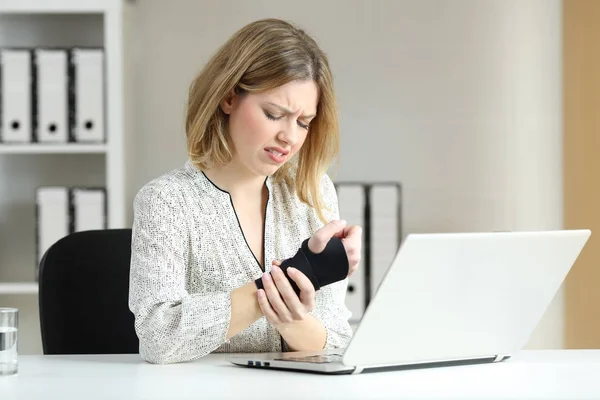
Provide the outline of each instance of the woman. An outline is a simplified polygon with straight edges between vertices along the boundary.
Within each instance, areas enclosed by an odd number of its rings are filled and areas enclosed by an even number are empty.
[[[348,321],[350,314],[345,305],[347,278],[357,267],[360,258],[361,228],[339,221],[336,192],[326,170],[338,151],[338,127],[332,79],[326,56],[306,33],[283,20],[267,19],[246,25],[224,44],[202,70],[190,87],[186,124],[189,158],[185,165],[146,184],[135,197],[130,288],[130,308],[134,314],[141,356],[151,363],[171,363],[196,359],[212,352],[257,352],[313,350],[346,346],[352,334]],[[282,261],[298,255],[304,243],[306,253],[321,254],[334,239],[341,242],[347,275],[319,288],[295,265],[282,271]],[[320,271],[329,271],[329,266],[321,265]]]

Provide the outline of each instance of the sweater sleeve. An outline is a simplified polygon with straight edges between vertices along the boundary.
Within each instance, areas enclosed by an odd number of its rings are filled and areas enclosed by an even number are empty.
[[[316,292],[316,302],[315,309],[310,313],[315,317],[322,322],[326,329],[326,338],[325,349],[336,348],[342,348],[347,346],[352,336],[352,330],[349,323],[349,319],[351,314],[346,306],[345,301],[348,284],[348,277],[343,280],[333,283],[322,288]],[[332,181],[326,174],[321,181],[321,194],[327,209],[323,211],[328,220],[339,219],[339,211],[336,191]],[[317,216],[316,212],[313,212],[312,223],[316,230],[324,225]]]
[[[129,306],[135,318],[135,327],[140,343],[140,356],[150,363],[173,363],[187,361],[201,357],[215,350],[225,342],[231,315],[230,293],[216,292],[205,294],[190,294],[186,289],[186,277],[189,269],[188,260],[190,255],[189,234],[184,205],[179,193],[149,184],[140,190],[134,199],[134,218],[132,232],[132,246],[130,278]]]

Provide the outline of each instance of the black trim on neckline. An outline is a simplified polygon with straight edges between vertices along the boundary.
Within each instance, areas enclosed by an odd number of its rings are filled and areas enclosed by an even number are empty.
[[[237,212],[233,203],[233,201],[230,197],[231,206],[237,222],[238,223],[238,227],[242,237],[244,240],[247,248],[254,258],[260,269],[264,272],[266,269],[266,264],[264,268],[262,267],[260,262],[250,247],[245,234],[242,228]],[[264,241],[265,233],[263,230],[263,258],[264,256]]]
[[[218,186],[206,175],[204,171],[200,170],[199,170],[209,183],[213,186],[218,190],[226,194],[230,195],[230,192],[227,191],[223,189]],[[268,182],[269,176],[266,176],[264,181],[263,184],[264,184],[268,187],[267,188],[269,192]]]
[[[265,272],[267,268],[267,264],[266,257],[267,253],[266,248],[267,243],[266,236],[267,236],[266,227],[268,208],[269,203],[271,194],[268,185],[266,185],[266,181],[265,180],[265,184],[267,191],[267,200],[265,206],[263,225],[263,260],[264,268],[260,268]],[[259,265],[260,267],[260,262]]]
[[[204,172],[205,171],[200,170],[200,171],[204,177],[205,177],[208,182],[218,190],[226,194],[230,195],[231,194],[227,191],[223,189],[222,189],[215,184]]]
[[[242,228],[237,212],[233,203],[233,199],[230,193],[216,185],[205,173],[204,171],[198,168],[198,170],[211,185],[220,192],[225,194],[229,197],[231,208],[238,224],[239,231],[243,238],[247,248],[250,252],[261,270],[265,273],[267,265],[266,256],[266,235],[267,237],[266,227],[268,207],[271,195],[271,190],[268,182],[269,176],[265,177],[264,184],[267,190],[267,200],[265,206],[265,214],[263,222],[263,232],[262,239],[263,243],[262,247],[263,255],[263,260],[264,266],[262,266],[260,262],[250,247],[245,234]]]
[[[266,247],[267,243],[266,236],[267,236],[266,227],[268,208],[271,195],[271,192],[268,185],[266,185],[266,179],[265,184],[267,192],[267,200],[265,206],[265,213],[263,223],[262,245],[263,257],[262,256],[264,265],[262,265],[250,247],[243,229],[233,202],[233,199],[229,193],[219,188],[201,171],[208,181],[212,184],[218,189],[222,192],[228,194],[230,202],[231,208],[236,219],[238,226],[239,231],[246,245],[246,247],[255,260],[260,270],[266,272],[267,265],[266,256]]]

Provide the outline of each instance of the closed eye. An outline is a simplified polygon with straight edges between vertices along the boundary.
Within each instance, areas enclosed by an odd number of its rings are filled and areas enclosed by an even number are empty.
[[[277,121],[284,117],[282,116],[275,116],[265,110],[263,110],[264,113],[266,117],[270,120]],[[300,127],[306,130],[310,129],[309,128],[309,124],[303,124],[303,123],[299,121],[297,122]]]
[[[273,120],[275,121],[280,119],[282,118],[281,116],[277,117],[274,116],[268,112],[269,111],[264,110],[265,115],[268,119]]]

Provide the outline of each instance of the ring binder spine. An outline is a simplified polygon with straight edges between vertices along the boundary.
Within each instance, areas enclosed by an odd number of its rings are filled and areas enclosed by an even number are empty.
[[[68,87],[67,93],[68,99],[68,142],[77,142],[76,136],[77,122],[76,114],[77,112],[76,99],[76,83],[77,75],[75,63],[75,49],[69,49],[67,53],[67,67],[68,79],[67,77]]]
[[[371,263],[371,253],[372,249],[371,244],[371,228],[371,212],[370,189],[371,185],[367,184],[363,185],[364,205],[364,212],[363,210],[364,220],[363,222],[364,226],[363,230],[364,242],[364,255],[365,259],[364,264],[365,270],[364,274],[365,278],[364,286],[365,304],[365,310],[369,304],[372,297],[371,290],[371,272],[372,268]]]
[[[396,192],[396,202],[394,209],[397,219],[395,228],[397,236],[396,250],[402,244],[402,187],[401,183],[392,181],[366,182],[358,181],[341,181],[333,183],[338,194],[341,187],[346,186],[360,186],[363,197],[362,220],[361,224],[363,232],[363,257],[361,263],[364,270],[360,272],[364,277],[364,295],[363,300],[365,310],[375,293],[373,289],[374,267],[372,264],[373,254],[373,242],[374,238],[373,231],[374,228],[372,223],[373,217],[373,206],[372,189],[386,186],[395,188]],[[348,292],[352,293],[354,288],[349,286]],[[338,204],[339,208],[343,210],[345,206]],[[340,215],[341,219],[345,219],[344,215]],[[338,202],[340,201],[338,196]]]
[[[32,136],[31,141],[35,143],[39,142],[39,114],[38,97],[39,89],[38,87],[39,83],[38,79],[37,60],[37,53],[32,48],[30,51],[31,55],[30,57],[31,63],[30,67],[32,80],[31,83],[31,124]]]
[[[63,237],[81,230],[100,229],[108,229],[108,218],[107,189],[103,187],[94,187],[73,186],[69,187],[55,186],[41,186],[36,189],[36,196],[34,209],[36,229],[35,228],[36,258],[35,279],[38,279],[39,263],[45,253],[53,243]],[[98,192],[102,195],[91,200],[100,199],[103,203],[101,207],[95,207],[99,203],[90,203],[90,196],[86,196],[83,202],[78,202],[74,195],[78,191]],[[56,204],[57,199],[64,203]],[[41,193],[46,193],[43,200]],[[83,222],[82,227],[76,224]],[[48,197],[49,192],[55,193]],[[57,197],[56,192],[62,195]],[[48,235],[42,239],[43,234]],[[101,215],[96,214],[98,210]],[[46,223],[51,225],[42,225]]]

